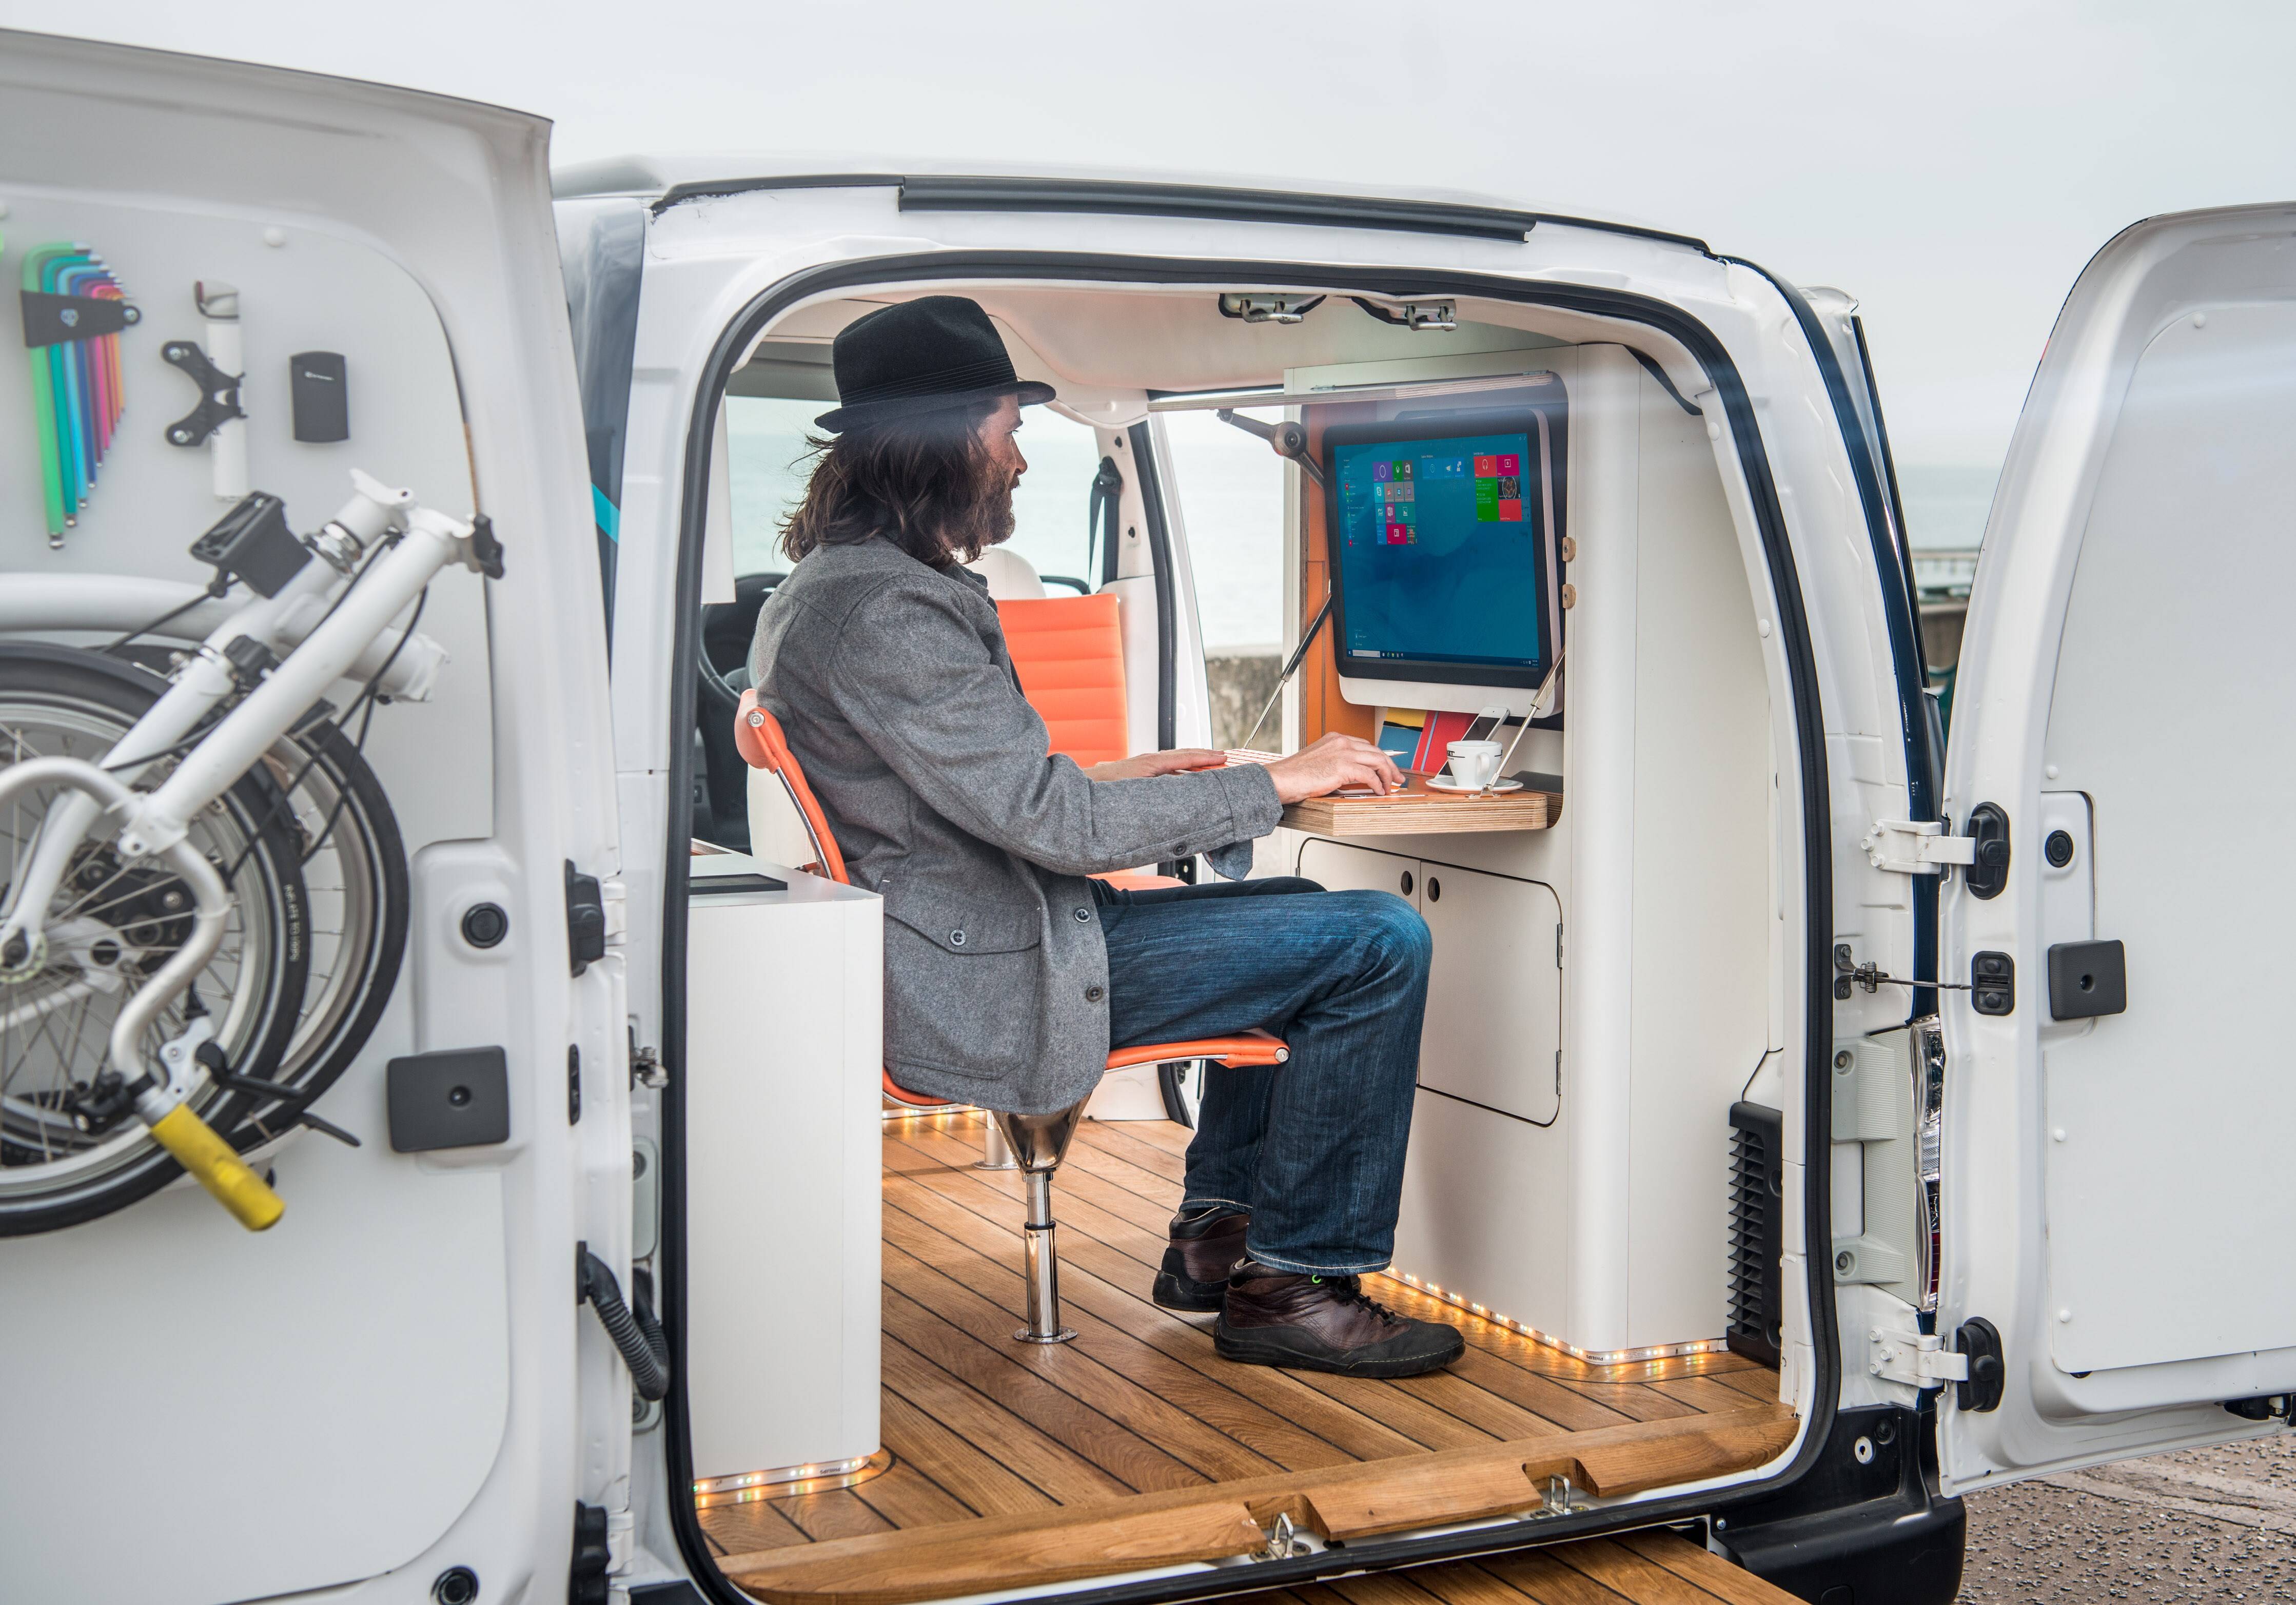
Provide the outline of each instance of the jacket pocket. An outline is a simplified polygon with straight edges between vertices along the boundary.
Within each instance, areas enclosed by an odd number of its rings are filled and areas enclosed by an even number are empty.
[[[898,881],[884,891],[885,914],[945,952],[958,955],[1008,954],[1036,948],[1042,940],[1042,913],[1038,907],[1026,904],[993,902],[962,897],[932,886]]]
[[[1035,906],[955,897],[941,888],[898,883],[885,892],[886,1054],[890,1064],[921,1067],[994,1085],[971,1095],[995,1107],[1034,1070],[1043,1035],[1042,916]]]

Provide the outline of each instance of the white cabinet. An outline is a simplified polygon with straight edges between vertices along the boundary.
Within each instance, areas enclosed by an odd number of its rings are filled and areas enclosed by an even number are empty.
[[[1434,953],[1419,1079],[1423,1087],[1543,1126],[1554,1121],[1560,1108],[1561,908],[1553,890],[1542,883],[1422,863],[1417,871],[1419,905],[1432,934]]]
[[[1418,1079],[1423,1089],[1542,1126],[1555,1120],[1560,1108],[1561,909],[1553,889],[1544,883],[1450,866],[1318,838],[1302,844],[1299,872],[1332,890],[1375,888],[1400,895],[1422,913],[1433,938],[1433,956]]]
[[[879,1449],[881,1214],[882,921],[875,895],[736,854],[695,859],[689,911],[687,1046],[684,1066],[688,1314],[685,1375],[695,1478],[727,1486],[772,1482],[795,1468],[861,1460]]]

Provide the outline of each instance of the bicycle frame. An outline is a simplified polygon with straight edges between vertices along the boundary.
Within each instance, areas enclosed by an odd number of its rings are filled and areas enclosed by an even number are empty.
[[[165,858],[193,888],[196,910],[193,938],[124,1004],[110,1042],[111,1061],[135,1093],[135,1110],[161,1143],[244,1224],[258,1231],[276,1221],[284,1206],[188,1106],[207,1072],[196,1056],[199,1023],[163,1048],[158,1073],[140,1063],[140,1037],[214,954],[231,900],[216,868],[187,843],[188,823],[247,773],[334,682],[373,659],[370,678],[391,660],[375,657],[386,635],[397,637],[391,649],[415,659],[399,681],[405,695],[423,695],[446,654],[432,642],[389,627],[446,566],[459,561],[485,572],[472,525],[416,504],[411,492],[391,489],[354,471],[355,495],[308,545],[315,554],[274,596],[254,600],[215,628],[157,703],[107,754],[102,767],[77,759],[37,758],[0,771],[0,802],[40,783],[70,789],[44,822],[0,929],[0,973],[31,974],[46,961],[42,921],[79,842],[106,816],[119,818],[118,850],[126,858]],[[243,635],[285,651],[275,668],[182,757],[168,779],[148,795],[129,790],[134,774],[167,754],[242,684],[223,650]],[[367,553],[388,536],[396,538],[369,563]]]

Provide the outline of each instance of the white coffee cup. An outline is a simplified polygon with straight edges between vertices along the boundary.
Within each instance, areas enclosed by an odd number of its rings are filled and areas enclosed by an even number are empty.
[[[1479,740],[1453,741],[1447,744],[1448,766],[1453,779],[1463,786],[1478,789],[1489,785],[1496,777],[1504,749],[1496,741]]]

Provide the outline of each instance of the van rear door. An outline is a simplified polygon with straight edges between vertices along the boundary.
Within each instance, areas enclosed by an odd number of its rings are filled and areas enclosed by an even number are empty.
[[[2296,955],[2296,870],[2274,826],[2296,796],[2296,659],[2288,651],[2289,599],[2295,592],[2296,205],[2190,213],[2143,221],[2106,245],[2078,281],[2055,325],[2008,455],[1974,585],[1949,743],[1945,807],[1956,831],[1979,838],[1978,864],[1954,872],[1941,896],[1941,980],[1946,1054],[1939,1334],[1971,1355],[1972,1381],[1945,1390],[1941,1469],[1956,1489],[2252,1432],[2296,1393],[2296,1289],[2276,1253],[2296,1208],[2296,1171],[2285,1152],[2296,1110],[2280,1001]]]

